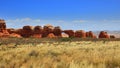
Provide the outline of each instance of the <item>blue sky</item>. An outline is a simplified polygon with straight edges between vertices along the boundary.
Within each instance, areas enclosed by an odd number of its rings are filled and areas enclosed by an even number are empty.
[[[40,25],[42,26],[46,24],[51,24],[55,26],[61,26],[62,29],[66,29],[81,30],[89,31],[90,30],[120,30],[120,0],[0,0],[0,18],[6,20],[7,26],[9,28],[20,28],[25,25],[31,25],[35,26],[36,25]]]

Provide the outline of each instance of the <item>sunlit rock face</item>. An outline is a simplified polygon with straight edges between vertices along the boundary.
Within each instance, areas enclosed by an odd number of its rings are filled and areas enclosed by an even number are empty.
[[[86,32],[86,38],[96,38],[96,37],[92,31],[88,31],[90,32]]]
[[[8,36],[10,37],[14,37],[21,38],[23,37],[19,34],[13,33]]]
[[[22,32],[21,31],[21,36],[27,38],[27,37],[31,37],[33,34],[33,27],[31,26],[23,26],[23,29],[21,30]]]
[[[0,19],[0,37],[15,37],[22,38],[20,37],[27,38],[33,37],[36,38],[47,38],[45,37],[50,38],[55,38],[68,37],[83,38],[117,38],[113,35],[110,35],[106,32],[105,31],[101,31],[97,37],[92,31],[85,32],[84,30],[76,30],[78,31],[70,30],[63,30],[59,27],[61,26],[55,26],[55,27],[50,24],[44,25],[43,27],[38,25],[39,26],[35,26],[35,27],[27,25],[22,27],[22,28],[19,29],[9,28],[6,27],[6,23],[5,20]]]
[[[64,38],[68,38],[70,36],[68,34],[64,33],[63,32],[61,36]]]
[[[33,34],[32,37],[37,38],[42,38],[42,30],[43,30],[41,26],[35,26],[33,30]]]
[[[6,25],[5,21],[0,19],[0,32],[4,33],[4,32],[6,29]]]
[[[108,32],[102,31],[101,31],[99,35],[99,38],[110,38],[110,36],[106,33]]]
[[[55,38],[56,37],[53,33],[49,33],[51,34],[48,34],[47,38]]]
[[[16,30],[12,28],[10,28],[6,30],[10,33],[9,34],[15,33]]]
[[[61,37],[62,31],[60,27],[61,26],[56,26],[55,28],[54,26],[53,33],[54,35],[58,37]]]
[[[86,38],[86,32],[83,30],[77,30],[75,33],[75,37],[80,38]]]
[[[53,31],[54,27],[52,25],[48,24],[44,26],[43,29],[42,33],[42,37],[47,37],[49,35],[47,34],[53,33]]]
[[[4,20],[0,19],[0,37],[8,37],[9,35],[9,33],[6,28],[6,24]]]
[[[75,37],[75,32],[72,30],[64,30],[63,32],[69,35],[69,37]]]
[[[36,34],[42,34],[42,27],[40,26],[35,26],[33,30],[33,33]]]
[[[0,29],[6,29],[6,25],[5,21],[0,19]]]

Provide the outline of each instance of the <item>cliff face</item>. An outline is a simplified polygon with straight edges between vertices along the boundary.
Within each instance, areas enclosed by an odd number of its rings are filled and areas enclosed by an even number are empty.
[[[4,32],[2,31],[6,30],[6,25],[5,21],[0,19],[0,32]]]
[[[9,33],[6,28],[6,25],[5,21],[0,19],[0,37],[8,37],[9,35]]]
[[[49,24],[42,27],[43,26],[35,26],[35,27],[27,25],[28,26],[24,26],[20,29],[7,29],[6,26],[6,22],[5,21],[0,19],[0,37],[16,37],[21,38],[19,37],[30,38],[28,37],[42,38],[46,37],[50,38],[65,37],[69,37],[84,38],[97,38],[97,37],[98,35],[98,39],[99,38],[111,38],[109,37],[114,38],[116,37],[112,35],[111,37],[108,33],[107,35],[107,32],[102,31],[96,36],[92,31],[86,32],[83,30],[75,30],[77,31],[71,30],[63,30],[59,27],[61,26],[57,26],[55,27]]]

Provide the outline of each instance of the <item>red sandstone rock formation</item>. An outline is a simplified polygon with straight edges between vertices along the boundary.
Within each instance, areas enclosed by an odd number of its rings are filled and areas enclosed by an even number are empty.
[[[59,26],[55,27],[53,30],[53,34],[58,37],[61,37],[62,30],[61,29]]]
[[[88,31],[90,32],[86,32],[86,37],[89,38],[96,38],[96,37],[93,33],[92,31]]]
[[[11,32],[17,34],[18,34],[22,36],[23,30],[24,29],[15,29]],[[10,34],[11,34],[11,33],[10,32]]]
[[[33,34],[32,37],[37,38],[41,38],[42,36],[42,27],[40,26],[35,26],[33,30]]]
[[[64,30],[63,32],[69,35],[69,37],[75,37],[75,32],[72,30]]]
[[[56,37],[53,33],[49,33],[47,37],[50,38],[55,38]]]
[[[0,29],[6,29],[6,25],[5,21],[0,19]]]
[[[15,33],[15,29],[11,28],[10,28],[6,30],[10,33],[9,34]]]
[[[6,25],[5,21],[0,19],[0,37],[8,37],[9,35],[9,33],[6,28]]]
[[[27,38],[32,36],[33,34],[33,27],[31,26],[23,26],[23,29],[21,30],[22,32],[21,31],[21,36]]]
[[[5,34],[9,34],[9,32],[5,29],[4,29],[0,31],[1,33]]]
[[[17,29],[13,31],[15,32],[14,33],[18,34],[22,36],[23,32],[23,29]]]
[[[77,30],[75,33],[75,37],[80,38],[86,38],[86,34],[85,31],[81,30]]]
[[[110,35],[110,38],[117,38],[113,35]]]
[[[0,32],[0,37],[9,37],[9,34],[5,34]]]
[[[42,37],[47,37],[48,35],[49,34],[53,32],[54,27],[52,25],[48,24],[49,25],[45,25],[43,28],[42,35]]]
[[[53,38],[58,37],[73,37],[84,38],[88,37],[86,38],[96,38],[96,37],[93,33],[92,31],[86,32],[82,30],[79,30],[75,32],[72,30],[63,30],[63,32],[59,26],[55,27],[54,28],[51,24],[50,26],[49,24],[44,26],[42,30],[42,27],[40,26],[35,26],[34,29],[30,26],[23,26],[23,28],[21,29],[6,29],[6,25],[5,21],[0,19],[0,37],[19,37],[17,38],[23,37],[27,38],[32,37],[38,38],[45,37]],[[110,35],[110,36],[106,33],[108,32],[101,31],[99,35],[99,38],[115,38],[115,36],[114,35]],[[65,34],[62,34],[63,33]]]
[[[11,28],[12,29],[7,29],[7,30],[9,33],[9,37],[14,37],[21,38],[22,37],[20,31],[19,33],[19,29],[15,29]]]
[[[70,36],[68,34],[64,33],[63,32],[61,36],[64,38],[68,38]]]
[[[88,39],[89,36],[89,32],[86,32],[86,36]]]
[[[14,33],[13,33],[8,36],[10,37],[14,37],[21,38],[22,36],[18,34]]]
[[[108,32],[101,31],[99,35],[99,38],[110,38],[110,36],[106,33]]]
[[[42,34],[42,27],[40,26],[35,26],[33,32],[35,34]]]
[[[90,38],[94,38],[94,35],[92,31],[89,31],[89,36]]]
[[[97,38],[97,36],[95,34],[93,38]]]

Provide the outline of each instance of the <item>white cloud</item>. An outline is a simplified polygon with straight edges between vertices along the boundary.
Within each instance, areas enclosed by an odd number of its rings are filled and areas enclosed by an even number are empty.
[[[44,20],[46,19],[42,20],[38,19],[26,18],[20,18],[22,19],[19,18],[17,19],[12,19],[6,20],[7,27],[10,28],[21,28],[26,25],[36,26],[37,25],[44,26],[46,24],[50,24],[54,26],[59,26],[63,29],[72,29],[77,30],[78,29],[91,30],[95,30],[95,28],[98,28],[98,30],[104,30],[102,29],[112,28],[116,29],[118,28],[113,26],[118,26],[120,22],[120,20],[105,20],[107,19],[101,20]]]
[[[41,24],[41,20],[40,19],[36,19],[26,18],[20,18],[22,19],[18,18],[16,19],[10,19],[6,20],[6,25],[7,23],[8,28],[21,28],[26,25],[31,25],[36,26],[34,25],[39,25],[40,22]]]
[[[38,19],[26,18],[18,18],[16,19],[10,19],[6,20],[7,27],[10,28],[21,28],[26,25],[36,26],[37,25],[44,26],[46,24],[50,24],[54,26],[59,26],[63,28],[69,27],[67,26],[72,26],[75,24],[71,21],[67,20],[47,20],[43,19],[43,20]],[[70,28],[71,28],[72,27],[70,27]]]
[[[6,22],[11,23],[28,23],[26,22],[33,23],[37,23],[41,21],[40,19],[35,19],[27,18],[23,18],[21,19],[14,19],[6,20]]]

